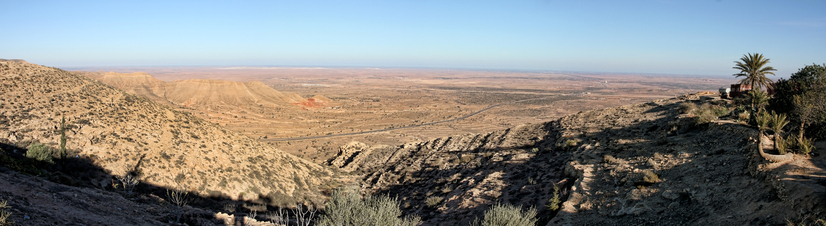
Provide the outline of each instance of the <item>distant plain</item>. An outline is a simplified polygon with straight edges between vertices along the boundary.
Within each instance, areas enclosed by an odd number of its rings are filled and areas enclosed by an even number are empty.
[[[571,72],[506,71],[484,70],[385,68],[272,67],[109,67],[105,68],[67,68],[77,71],[145,72],[158,79],[167,82],[192,79],[208,79],[244,82],[259,81],[280,92],[297,94],[309,101],[298,103],[286,103],[282,106],[218,104],[178,105],[181,109],[227,128],[269,143],[279,149],[306,159],[321,163],[334,156],[340,147],[355,140],[370,145],[395,145],[466,133],[480,133],[509,128],[521,124],[551,121],[563,116],[583,111],[644,102],[704,91],[714,91],[737,81],[731,77]]]

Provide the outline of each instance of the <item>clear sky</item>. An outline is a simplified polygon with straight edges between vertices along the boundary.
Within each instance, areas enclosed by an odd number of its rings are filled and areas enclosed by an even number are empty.
[[[0,58],[18,58],[42,65],[61,67],[116,66],[228,66],[330,66],[419,67],[653,73],[707,75],[732,75],[734,62],[748,52],[763,53],[778,70],[777,75],[785,77],[807,64],[826,63],[826,0],[802,1],[656,0],[618,1],[452,1],[447,0],[385,1],[22,1],[0,0]]]

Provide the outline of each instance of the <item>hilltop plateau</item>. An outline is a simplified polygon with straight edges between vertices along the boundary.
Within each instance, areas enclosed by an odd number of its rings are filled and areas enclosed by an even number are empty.
[[[65,129],[67,153],[60,153],[66,158],[83,159],[102,169],[105,174],[89,174],[76,183],[94,187],[111,188],[114,183],[112,176],[135,175],[143,183],[157,187],[181,189],[206,197],[224,197],[233,199],[248,200],[266,197],[275,202],[289,203],[297,201],[320,202],[323,198],[320,192],[336,177],[332,171],[311,162],[283,152],[249,137],[228,130],[187,113],[111,87],[83,76],[58,69],[22,62],[0,61],[0,142],[13,146],[25,148],[34,143],[42,143],[54,149],[59,149],[61,127]],[[131,84],[128,79],[146,81],[150,84],[161,84],[145,74],[137,73],[119,77],[124,84]],[[151,86],[145,86],[144,92],[152,91]],[[10,153],[18,150],[3,150]],[[61,123],[65,118],[65,127]]]

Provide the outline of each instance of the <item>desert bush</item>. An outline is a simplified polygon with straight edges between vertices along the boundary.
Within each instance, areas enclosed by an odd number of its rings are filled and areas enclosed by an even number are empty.
[[[317,210],[311,206],[307,206],[305,211],[305,207],[301,204],[297,204],[295,208],[294,210],[293,208],[293,213],[296,217],[296,222],[298,226],[310,226],[313,222],[315,218],[316,212]]]
[[[277,211],[272,211],[266,214],[265,213],[265,218],[269,219],[271,223],[275,224],[276,225],[288,225],[289,220],[290,221],[288,213],[281,208],[279,207]]]
[[[52,156],[52,149],[44,144],[37,142],[35,142],[29,146],[26,155],[26,157],[36,159],[36,160],[51,163],[53,163]]]
[[[815,148],[814,143],[814,141],[810,138],[802,138],[797,141],[798,152],[799,154],[808,155]]]
[[[231,213],[230,214],[235,212],[237,208],[237,205],[234,203],[227,203],[226,205],[225,203],[222,209],[222,210],[227,213]]]
[[[418,225],[421,219],[417,216],[408,216],[401,219],[401,211],[397,199],[386,196],[378,196],[376,197],[368,195],[363,199],[360,198],[358,192],[352,189],[339,189],[334,192],[326,206],[324,214],[319,217],[319,225],[325,226],[328,225],[394,225]]]
[[[547,205],[546,206],[547,209],[551,211],[555,211],[559,209],[560,207],[561,201],[559,195],[560,191],[559,193],[560,188],[555,184],[554,185],[554,190],[553,197],[547,201],[550,203]]]
[[[428,197],[425,201],[425,203],[428,207],[432,208],[436,206],[442,202],[443,200],[443,198],[439,196],[430,196],[432,197]]]
[[[166,193],[167,199],[170,203],[175,204],[175,205],[180,207],[184,206],[191,200],[188,192],[178,188],[175,188],[171,189],[166,189]]]
[[[748,122],[750,118],[750,114],[747,112],[742,112],[738,114],[738,121],[743,122]]]
[[[712,105],[711,107],[711,111],[718,117],[723,117],[729,115],[730,113],[729,109],[723,106],[716,105]]]
[[[698,108],[697,107],[696,104],[695,104],[691,102],[685,102],[681,104],[680,104],[678,108],[678,109],[681,114],[685,114],[689,113],[693,111]]]
[[[616,164],[620,162],[619,160],[614,157],[610,155],[605,155],[603,159],[604,162],[607,163],[612,164]]]
[[[66,158],[67,154],[66,147],[67,138],[66,137],[66,131],[65,116],[63,116],[61,120],[60,130],[59,131],[61,136],[60,139],[60,148],[59,157],[62,159]]]
[[[11,215],[11,213],[7,211],[6,211],[2,209],[7,209],[9,208],[8,204],[6,200],[2,200],[1,202],[0,200],[0,226],[13,225],[14,223],[13,221],[9,221],[8,219]]]
[[[695,111],[695,116],[694,121],[695,125],[699,125],[711,122],[719,117],[723,117],[729,115],[730,111],[726,107],[717,105],[713,105],[706,103],[698,107]]]
[[[504,205],[500,204],[496,204],[485,212],[484,219],[480,223],[479,218],[470,224],[472,226],[531,226],[535,225],[537,221],[536,216],[537,212],[535,208],[531,207],[526,211],[522,211],[521,205],[517,207],[507,204]]]
[[[709,109],[704,109],[700,108],[702,109],[698,109],[696,115],[694,119],[694,124],[696,125],[700,125],[712,122],[713,120],[717,119],[717,116]]]
[[[121,185],[124,190],[128,195],[132,195],[134,189],[139,183],[138,177],[134,175],[130,172],[126,172],[123,176],[117,176],[117,179],[120,181]]]
[[[641,182],[648,184],[652,184],[660,182],[659,175],[658,175],[652,171],[645,171]]]
[[[564,142],[558,144],[557,146],[562,149],[566,150],[570,150],[574,148],[578,143],[578,141],[574,139],[569,139]]]

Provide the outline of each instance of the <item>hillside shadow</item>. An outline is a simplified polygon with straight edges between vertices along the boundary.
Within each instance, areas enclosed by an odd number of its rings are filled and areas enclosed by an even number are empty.
[[[161,222],[176,223],[181,223],[189,225],[222,225],[226,222],[216,219],[215,213],[222,212],[234,217],[233,225],[245,224],[244,217],[257,216],[256,220],[263,221],[269,220],[266,214],[268,209],[273,210],[280,207],[270,205],[284,200],[274,200],[277,196],[259,195],[258,199],[251,201],[238,201],[224,195],[212,195],[206,196],[196,195],[192,192],[178,190],[172,187],[159,186],[154,184],[141,182],[129,190],[120,179],[122,175],[114,175],[107,170],[94,164],[93,160],[83,157],[71,152],[63,159],[55,158],[51,162],[39,161],[25,157],[27,144],[16,145],[6,141],[0,143],[0,173],[8,173],[13,171],[26,176],[41,178],[59,184],[45,189],[54,193],[73,190],[69,187],[93,189],[112,194],[117,194],[133,202],[155,206],[153,209],[161,210],[162,214],[153,220]],[[63,201],[68,202],[80,211],[99,212],[102,207],[89,204],[85,201],[64,197]],[[39,208],[48,208],[44,206],[21,205],[10,202],[11,207],[25,212],[34,213]],[[184,194],[181,207],[175,204],[170,195],[174,191]],[[133,170],[127,173],[138,177],[140,166],[140,160]],[[286,216],[294,217],[290,207],[286,207]],[[5,195],[15,195],[9,193]]]
[[[571,193],[571,187],[578,178],[566,176],[566,166],[572,161],[598,168],[605,163],[606,155],[621,159],[634,160],[639,159],[644,163],[633,166],[642,171],[650,170],[671,180],[680,181],[684,172],[688,170],[687,166],[660,169],[644,164],[646,160],[658,158],[664,155],[686,155],[699,157],[722,156],[731,160],[727,166],[746,169],[748,165],[747,151],[731,148],[735,146],[744,147],[750,145],[748,139],[730,140],[740,136],[723,132],[707,133],[709,125],[693,125],[693,121],[679,118],[678,106],[681,102],[662,104],[647,103],[652,107],[642,113],[657,115],[653,120],[638,120],[619,126],[611,126],[612,120],[622,120],[622,118],[610,119],[602,124],[603,129],[595,132],[584,126],[562,133],[559,120],[542,125],[546,135],[540,141],[527,145],[488,149],[482,148],[447,153],[461,156],[475,156],[472,160],[455,167],[430,166],[411,172],[401,172],[397,175],[377,177],[367,183],[375,184],[383,179],[390,184],[378,192],[398,197],[405,215],[418,214],[429,225],[467,224],[475,219],[482,219],[486,210],[496,203],[520,205],[525,209],[535,207],[538,211],[539,225],[545,225],[558,214],[547,207],[554,194],[554,185],[561,187],[559,195],[563,202]],[[686,205],[679,211],[657,213],[663,216],[690,222],[707,210],[698,202],[685,198],[690,194],[678,192],[676,201]],[[634,173],[625,181],[582,183],[591,187],[604,186],[622,187],[629,189],[650,187],[655,188],[661,185],[641,183],[643,173]],[[473,187],[496,177],[500,182],[486,185],[489,191]],[[727,177],[739,176],[718,167],[713,172]],[[539,151],[529,158],[523,158],[522,154],[531,153],[535,147]],[[570,139],[578,144],[570,147],[563,146]],[[500,160],[494,161],[489,157],[478,158],[479,156],[501,156]],[[617,222],[636,216],[622,215]],[[728,142],[727,146],[714,146],[718,142]],[[633,205],[633,203],[618,203],[618,205]],[[694,148],[685,148],[692,142]],[[742,125],[729,125],[735,127],[746,127]],[[718,178],[709,178],[712,183]],[[764,199],[771,200],[776,198],[766,197]]]
[[[553,196],[555,183],[561,188],[559,196],[563,198],[567,196],[566,177],[563,172],[571,152],[557,151],[553,150],[557,135],[554,123],[544,123],[543,128],[547,134],[536,142],[514,146],[490,148],[480,147],[472,150],[443,152],[457,157],[451,160],[451,167],[429,166],[417,171],[405,172],[395,180],[396,184],[387,186],[379,191],[379,193],[399,198],[404,215],[419,215],[426,225],[464,225],[476,219],[482,219],[485,211],[497,203],[522,206],[524,210],[534,206],[538,211],[538,216],[546,222],[555,213],[544,207]],[[480,188],[498,187],[486,192]],[[367,183],[375,184],[384,176]]]

